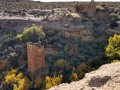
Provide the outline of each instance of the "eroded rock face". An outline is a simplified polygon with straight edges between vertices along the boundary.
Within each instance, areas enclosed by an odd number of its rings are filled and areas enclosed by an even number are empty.
[[[8,31],[12,30],[16,30],[19,34],[20,33],[24,30],[25,27],[29,27],[33,24],[39,25],[44,27],[45,29],[58,30],[64,35],[68,37],[69,36],[79,37],[83,40],[92,40],[94,38],[93,33],[93,29],[92,31],[93,25],[93,24],[90,20],[86,20],[83,24],[82,21],[83,19],[87,19],[81,13],[77,13],[71,12],[66,8],[57,8],[52,10],[48,10],[32,9],[27,11],[23,11],[26,13],[26,16],[24,17],[21,16],[20,11],[15,11],[15,13],[18,13],[13,15],[13,11],[7,11],[5,12],[6,11],[1,12],[0,17],[0,29],[4,30],[4,31],[8,30]],[[10,17],[11,13],[12,12],[12,17],[11,15]],[[4,15],[5,14],[7,15]]]
[[[84,78],[85,79],[83,79],[79,81],[73,82],[69,84],[65,83],[67,84],[61,84],[61,85],[50,88],[49,90],[119,90],[120,88],[120,62],[118,63],[108,64],[101,66],[98,70],[94,71],[91,72],[86,74]]]

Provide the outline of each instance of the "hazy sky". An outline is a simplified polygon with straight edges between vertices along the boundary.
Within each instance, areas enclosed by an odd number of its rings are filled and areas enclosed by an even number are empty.
[[[87,1],[92,1],[90,0],[32,0],[35,1],[41,1],[45,2],[58,1],[63,1],[61,2],[68,1],[84,1],[82,2]],[[117,2],[115,1],[120,2],[120,0],[93,0],[96,1],[110,1]]]

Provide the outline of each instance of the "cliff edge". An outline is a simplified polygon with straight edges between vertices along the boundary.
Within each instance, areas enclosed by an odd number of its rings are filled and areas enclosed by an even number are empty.
[[[119,63],[108,64],[101,66],[98,70],[90,72],[91,73],[87,73],[83,79],[79,81],[73,82],[69,84],[66,83],[53,87],[47,90],[120,90],[120,62],[117,62]]]

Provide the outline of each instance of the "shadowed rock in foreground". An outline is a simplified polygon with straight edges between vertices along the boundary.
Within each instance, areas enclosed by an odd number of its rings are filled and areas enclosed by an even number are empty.
[[[91,72],[86,74],[84,78],[85,79],[83,79],[79,81],[73,82],[69,84],[61,84],[61,85],[50,88],[49,90],[120,90],[120,63],[114,63],[112,64],[108,64],[101,66],[98,70],[94,71]]]

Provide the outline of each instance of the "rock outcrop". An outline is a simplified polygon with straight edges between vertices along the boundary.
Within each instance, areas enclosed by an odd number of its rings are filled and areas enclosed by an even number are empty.
[[[50,30],[57,30],[61,32],[62,34],[63,35],[67,37],[73,36],[75,37],[79,37],[83,40],[92,40],[94,39],[93,30],[93,25],[92,21],[88,20],[86,20],[86,17],[80,13],[75,13],[71,12],[66,8],[55,8],[57,9],[47,10],[33,9],[26,11],[24,11],[24,14],[27,16],[21,16],[21,13],[23,13],[23,11],[21,12],[16,10],[12,11],[2,11],[0,14],[0,29],[2,29],[4,31],[16,30],[19,34],[20,33],[25,29],[23,28],[28,27],[34,24],[42,26],[46,29]],[[81,21],[85,21],[84,23]]]
[[[108,64],[101,66],[98,70],[94,71],[91,72],[86,74],[84,78],[85,79],[83,79],[79,81],[73,82],[69,84],[65,83],[67,84],[61,84],[61,85],[50,88],[49,90],[120,90],[120,62],[117,63],[109,64]]]

